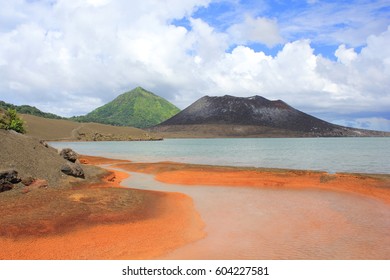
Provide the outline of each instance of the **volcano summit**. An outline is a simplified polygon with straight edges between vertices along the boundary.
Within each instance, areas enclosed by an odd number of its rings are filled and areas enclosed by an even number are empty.
[[[332,137],[355,136],[388,136],[390,133],[351,128],[335,125],[302,112],[292,107],[280,100],[272,101],[260,96],[247,97],[247,98],[226,95],[217,97],[204,96],[188,107],[176,115],[149,130],[161,133],[166,137]]]

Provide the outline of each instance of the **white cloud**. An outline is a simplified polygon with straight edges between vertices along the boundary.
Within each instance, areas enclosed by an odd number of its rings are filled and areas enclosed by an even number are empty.
[[[192,13],[200,6],[207,6],[210,1],[202,0],[181,1],[177,0],[154,1],[148,0],[129,3],[129,1],[66,1],[62,0],[53,5],[43,2],[7,4],[7,10],[14,11],[14,18],[8,21],[7,28],[0,28],[0,99],[19,104],[31,104],[45,110],[67,116],[83,114],[115,98],[118,94],[140,85],[166,98],[182,108],[204,95],[216,95],[231,94],[239,96],[249,96],[258,94],[271,99],[282,99],[301,110],[318,115],[328,113],[358,116],[359,112],[387,112],[390,107],[390,49],[383,46],[390,46],[390,29],[366,37],[366,45],[359,53],[341,43],[336,52],[337,62],[315,54],[309,40],[294,40],[285,44],[277,55],[271,56],[245,46],[245,42],[258,42],[273,45],[281,42],[277,21],[272,19],[248,17],[225,32],[217,30],[201,19],[191,18]],[[191,31],[171,24],[172,19],[190,18]],[[231,43],[242,43],[228,52]]]
[[[262,17],[252,18],[251,16],[247,16],[244,21],[245,22],[235,24],[228,28],[227,33],[232,37],[232,41],[238,44],[245,44],[251,42],[261,43],[271,47],[283,42],[283,40],[280,34],[279,28],[276,20]]]
[[[345,45],[343,44],[338,47],[338,48],[335,52],[335,56],[336,56],[338,61],[344,64],[350,64],[351,62],[357,58],[357,54],[353,48],[351,48],[347,49]]]
[[[328,45],[333,45],[346,44],[350,46],[356,47],[364,45],[367,37],[372,34],[376,34],[382,31],[389,23],[387,10],[389,6],[389,1],[377,0],[371,1],[307,1],[311,5],[303,9],[292,9],[288,12],[282,14],[279,19],[281,32],[282,36],[290,40],[295,40],[303,38],[307,38],[317,43],[324,43]]]
[[[106,5],[111,1],[109,0],[88,0],[86,1],[88,5],[90,5],[94,7],[101,7]]]
[[[208,63],[219,59],[224,54],[225,50],[228,46],[227,37],[225,34],[220,33],[216,31],[205,22],[200,19],[191,19],[192,30],[189,34],[189,39],[192,44],[193,51],[203,59],[201,60]]]

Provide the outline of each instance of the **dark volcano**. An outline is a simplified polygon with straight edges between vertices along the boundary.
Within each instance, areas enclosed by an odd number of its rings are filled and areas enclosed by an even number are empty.
[[[256,96],[245,98],[226,95],[221,97],[211,97],[207,96],[203,97],[173,117],[150,129],[150,130],[162,133],[168,133],[164,136],[183,137],[270,137],[306,137],[329,136],[385,136],[386,133],[345,127],[332,124],[297,110],[280,100],[272,101],[260,96]]]

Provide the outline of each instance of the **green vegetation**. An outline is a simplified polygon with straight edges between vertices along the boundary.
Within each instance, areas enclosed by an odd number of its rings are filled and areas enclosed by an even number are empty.
[[[0,129],[13,130],[19,133],[25,133],[26,131],[23,120],[19,117],[15,109],[11,109],[5,110],[0,108]]]
[[[7,103],[3,101],[0,101],[0,108],[2,108],[6,110],[10,109],[14,109],[17,112],[21,114],[27,114],[36,116],[41,117],[52,119],[65,119],[57,115],[50,113],[43,112],[37,108],[32,106],[27,105],[23,105],[19,106]]]
[[[71,119],[82,122],[94,122],[113,125],[124,126],[131,126],[139,128],[143,128],[156,125],[166,120],[181,111],[175,106],[166,100],[140,87],[137,87],[131,91],[122,94],[112,101],[103,106],[98,108],[84,116],[74,117]]]
[[[120,95],[114,100],[103,106],[98,108],[84,116],[72,117],[71,120],[82,122],[91,122],[121,126],[131,126],[139,128],[143,128],[156,125],[168,119],[180,111],[178,108],[166,100],[140,87],[137,87],[131,91]],[[18,113],[23,114],[28,114],[40,117],[52,119],[67,119],[54,114],[43,112],[35,107],[27,105],[23,105],[19,106],[0,101],[0,109],[9,110],[13,110]],[[0,121],[0,128],[11,129],[4,127],[9,127],[11,124],[5,121],[6,116],[2,113]],[[15,129],[21,129],[21,124],[15,120],[12,125]]]

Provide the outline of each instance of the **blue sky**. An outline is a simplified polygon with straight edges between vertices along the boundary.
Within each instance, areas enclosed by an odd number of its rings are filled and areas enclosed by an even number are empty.
[[[317,0],[307,1],[278,1],[246,0],[236,1],[222,0],[210,3],[207,7],[200,7],[190,17],[201,19],[220,32],[224,32],[232,25],[243,21],[245,16],[270,18],[278,21],[284,41],[270,47],[258,42],[250,42],[245,44],[257,51],[262,51],[269,55],[275,55],[283,48],[283,42],[305,39],[310,39],[316,54],[320,54],[328,58],[336,60],[334,53],[340,44],[345,44],[349,47],[354,47],[357,52],[366,44],[365,39],[374,32],[384,31],[390,23],[390,1],[321,1]],[[173,24],[184,27],[191,30],[191,26],[187,16],[178,20],[174,20]],[[344,38],[336,35],[343,32],[362,33],[352,38]],[[366,25],[372,26],[364,31]]]
[[[141,86],[167,99],[179,107],[184,108],[204,95],[224,95],[249,96],[260,95],[270,99],[281,99],[300,110],[337,124],[390,131],[390,47],[390,2],[381,0],[328,1],[314,0],[301,1],[233,0],[152,0],[136,1],[114,0],[22,0],[12,1],[0,0],[0,100],[17,104],[27,104],[64,116],[84,114],[110,101],[120,94],[137,86]]]

